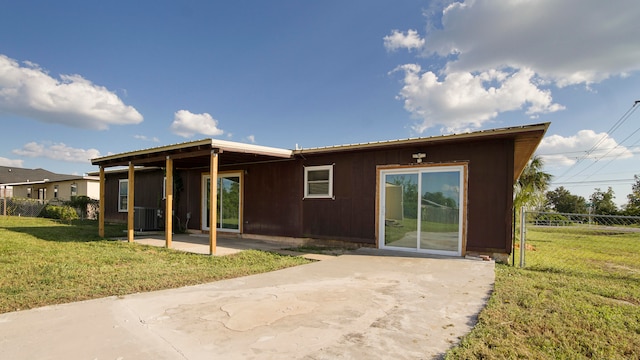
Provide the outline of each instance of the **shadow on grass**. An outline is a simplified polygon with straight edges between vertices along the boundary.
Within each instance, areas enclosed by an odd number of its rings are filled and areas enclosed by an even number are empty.
[[[86,242],[104,240],[121,235],[124,226],[120,224],[113,224],[105,225],[105,238],[101,238],[98,233],[98,224],[96,221],[81,220],[74,221],[70,224],[62,223],[58,225],[44,226],[6,226],[5,229],[14,232],[26,234],[45,241],[66,242]]]

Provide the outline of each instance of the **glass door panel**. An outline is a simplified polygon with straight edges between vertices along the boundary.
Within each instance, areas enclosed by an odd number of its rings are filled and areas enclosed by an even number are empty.
[[[239,230],[239,215],[240,193],[240,180],[239,176],[232,176],[228,177],[222,177],[218,179],[218,201],[219,207],[217,223],[217,227],[221,229],[226,229]]]
[[[418,224],[418,174],[386,174],[384,178],[384,245],[393,247],[416,248],[417,244]]]
[[[240,231],[240,175],[220,175],[217,180],[217,201],[216,224],[216,228],[220,230],[235,231]],[[211,181],[209,175],[203,175],[203,206],[202,217],[203,230],[209,230],[211,225],[210,222],[210,201]]]
[[[461,255],[463,220],[461,218],[463,202],[463,190],[464,166],[433,166],[408,169],[386,170],[382,171],[380,177],[380,228],[379,232],[382,248],[395,248],[447,255]]]
[[[444,171],[442,172],[421,172],[421,207],[420,240],[419,249],[458,252],[460,233],[460,171]]]

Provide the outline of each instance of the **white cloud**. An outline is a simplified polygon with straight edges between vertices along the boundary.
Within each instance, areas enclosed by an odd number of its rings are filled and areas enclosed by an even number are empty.
[[[253,135],[249,135],[248,137],[247,135],[247,140],[251,143],[255,143],[255,136]]]
[[[24,161],[22,160],[10,159],[2,157],[0,157],[0,166],[15,167],[22,168],[23,166]]]
[[[151,137],[151,138],[144,135],[134,135],[134,138],[140,140],[145,141],[158,142],[160,141],[159,138],[155,137]]]
[[[597,161],[604,159],[609,159],[613,158],[624,159],[633,157],[633,153],[627,148],[618,144],[615,139],[611,138],[607,133],[597,133],[592,130],[581,130],[575,135],[564,137],[560,135],[552,135],[544,138],[538,148],[537,151],[543,159],[545,164],[552,167],[559,166],[570,166],[576,163],[581,158]]]
[[[511,111],[525,108],[526,113],[532,116],[539,113],[546,113],[559,110],[563,107],[553,102],[549,91],[539,89],[536,85],[533,72],[527,68],[514,73],[509,73],[493,70],[474,75],[467,72],[451,72],[441,81],[434,72],[423,72],[418,64],[408,64],[395,69],[404,71],[404,85],[398,97],[404,100],[404,108],[422,120],[413,129],[420,133],[433,126],[442,125],[442,132],[461,132],[471,128],[479,128],[486,122],[496,117],[500,112]]]
[[[137,124],[143,121],[142,115],[132,106],[125,105],[117,95],[104,87],[96,85],[79,75],[60,75],[59,79],[52,77],[44,70],[34,63],[27,61],[22,66],[15,60],[0,54],[0,114],[5,113],[31,118],[42,122],[67,125],[73,127],[100,130],[106,129],[111,125]]]
[[[385,48],[390,51],[405,48],[409,50],[417,49],[420,61],[427,60],[433,70],[424,72],[419,65],[409,64],[398,66],[404,73],[403,86],[399,96],[408,111],[420,121],[413,128],[419,133],[438,124],[444,132],[478,128],[504,111],[523,110],[530,118],[564,109],[561,104],[554,103],[551,91],[555,88],[579,84],[588,86],[614,76],[623,77],[640,69],[640,42],[636,40],[640,29],[640,8],[635,0],[604,2],[597,0],[568,0],[559,2],[554,0],[512,0],[506,1],[469,0],[449,4],[441,11],[442,17],[441,26],[434,26],[434,16],[427,18],[424,37],[420,37],[416,31],[410,30],[405,33],[395,30],[383,40]]]
[[[100,157],[100,152],[95,149],[80,149],[70,147],[63,143],[54,143],[48,144],[32,142],[26,144],[20,149],[16,149],[11,152],[15,154],[35,158],[37,157],[68,162],[89,163],[92,158]]]
[[[475,71],[507,67],[532,69],[540,76],[553,82],[559,86],[598,82],[609,77],[639,70],[640,44],[637,39],[640,28],[639,22],[640,10],[636,0],[618,0],[611,2],[596,0],[571,0],[503,1],[473,0],[449,5],[443,10],[442,29],[433,30],[425,36],[424,52],[442,56],[457,55],[457,59],[448,64],[449,71]]]
[[[217,128],[218,124],[217,120],[213,119],[211,115],[207,113],[198,114],[194,114],[186,110],[180,110],[175,113],[173,122],[170,127],[171,131],[175,134],[186,138],[194,136],[196,134],[201,134],[209,136],[215,136],[223,134],[223,130]]]
[[[406,34],[397,30],[393,30],[391,34],[383,38],[385,48],[389,51],[393,51],[404,48],[410,50],[423,48],[425,40],[421,38],[418,34],[416,30],[408,30]]]

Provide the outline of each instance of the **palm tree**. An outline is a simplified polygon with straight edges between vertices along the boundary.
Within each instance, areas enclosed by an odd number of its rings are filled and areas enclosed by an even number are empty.
[[[517,212],[523,206],[530,209],[543,205],[545,200],[545,193],[548,187],[552,177],[552,175],[542,171],[543,165],[543,160],[538,156],[534,156],[529,162],[518,179],[514,187],[514,206]]]

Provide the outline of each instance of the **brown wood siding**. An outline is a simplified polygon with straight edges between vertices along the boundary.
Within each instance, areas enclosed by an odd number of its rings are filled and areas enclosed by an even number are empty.
[[[301,215],[300,203],[303,195],[302,168],[299,162],[294,160],[249,165],[245,167],[246,171],[244,178],[244,215],[243,232],[249,234],[255,234],[273,236],[300,237]]]
[[[344,240],[375,245],[376,227],[376,166],[381,165],[401,165],[416,164],[411,155],[418,152],[427,153],[425,163],[447,163],[463,161],[468,163],[467,222],[467,235],[466,250],[511,252],[512,187],[514,143],[512,139],[488,139],[431,145],[419,145],[381,150],[373,149],[315,154],[305,154],[303,158],[280,161],[223,167],[220,171],[244,171],[243,202],[243,232],[247,234]],[[191,213],[189,229],[201,229],[202,174],[210,172],[207,168],[191,169],[177,169],[175,175],[181,179],[183,188],[175,208],[182,225],[186,224],[186,214]],[[334,199],[303,199],[304,185],[304,166],[314,166],[334,164]],[[135,206],[159,208],[164,209],[164,203],[161,199],[163,170],[136,172]],[[126,179],[126,173],[107,174],[105,208],[106,220],[126,221],[126,213],[117,213],[118,179]]]
[[[162,197],[162,192],[164,173],[160,170],[152,171],[136,171],[135,177],[134,207],[159,208],[163,208],[164,204]],[[106,174],[105,177],[105,217],[106,221],[127,222],[127,212],[118,212],[119,179],[127,179],[127,172],[122,173]]]
[[[327,238],[373,244],[375,243],[375,215],[376,153],[367,152],[365,153],[345,153],[338,155],[325,155],[309,157],[301,163],[305,166],[315,166],[335,164],[333,169],[334,181],[333,187],[334,193],[334,199],[316,199],[312,198],[304,199],[302,203],[303,213],[303,220],[302,237]],[[304,171],[301,166],[300,172],[303,177]]]
[[[512,198],[511,177],[513,173],[513,140],[492,140],[433,146],[429,146],[381,151],[368,151],[326,154],[315,156],[307,156],[303,162],[305,166],[327,165],[334,164],[334,190],[335,200],[327,199],[304,199],[303,204],[303,220],[302,237],[331,238],[375,244],[375,234],[376,212],[375,208],[377,165],[398,165],[415,164],[412,154],[422,152],[427,154],[426,163],[448,163],[458,161],[469,161],[469,178],[467,198],[467,250],[481,251],[491,249],[507,252],[511,245],[511,230]]]

